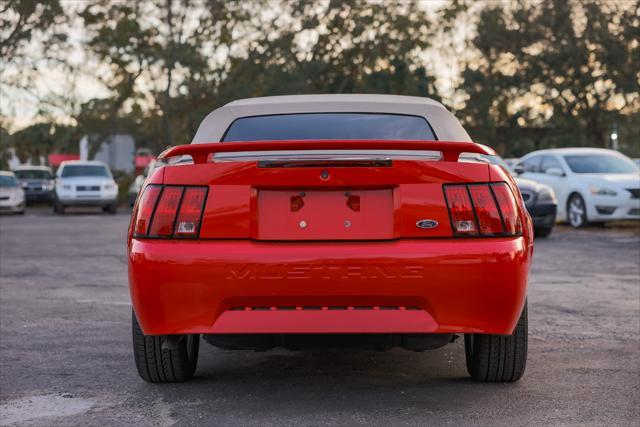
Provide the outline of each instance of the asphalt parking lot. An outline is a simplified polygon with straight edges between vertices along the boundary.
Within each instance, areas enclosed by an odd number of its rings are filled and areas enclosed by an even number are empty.
[[[530,337],[527,370],[522,380],[515,384],[478,384],[467,378],[462,341],[424,354],[398,350],[384,353],[361,351],[290,352],[281,350],[263,353],[221,351],[202,343],[196,378],[187,384],[151,385],[140,380],[134,368],[130,339],[130,310],[124,240],[129,218],[124,212],[114,216],[83,212],[59,217],[41,208],[22,216],[0,217],[0,424],[31,425],[390,425],[638,425],[640,402],[640,227],[597,228],[577,231],[559,226],[549,239],[537,241],[529,294]]]

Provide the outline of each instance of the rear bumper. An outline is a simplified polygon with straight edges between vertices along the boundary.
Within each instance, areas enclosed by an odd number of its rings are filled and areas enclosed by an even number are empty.
[[[534,227],[551,227],[555,224],[557,211],[557,204],[535,204],[531,206],[527,206],[527,209],[532,219]]]
[[[66,199],[62,198],[58,198],[60,203],[66,206],[79,206],[77,207],[86,206],[109,206],[117,202],[117,198],[110,198],[106,199],[100,198],[68,198]]]
[[[403,240],[386,242],[298,243],[273,243],[233,240],[172,241],[166,240],[132,240],[129,249],[129,280],[134,309],[145,335],[192,333],[222,334],[227,333],[460,333],[464,332],[510,334],[515,327],[525,300],[528,273],[532,250],[523,237],[518,238]]]
[[[32,202],[49,202],[53,200],[54,195],[53,191],[49,191],[31,190],[27,189],[25,192],[25,197],[27,201]]]
[[[4,202],[0,203],[0,213],[17,213],[24,212],[25,208],[25,202],[23,201],[17,204],[16,204]]]

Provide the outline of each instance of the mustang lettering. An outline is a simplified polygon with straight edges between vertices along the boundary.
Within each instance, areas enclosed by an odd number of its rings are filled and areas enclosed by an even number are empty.
[[[294,280],[316,279],[329,280],[352,279],[378,279],[382,278],[391,279],[395,278],[410,279],[419,279],[424,278],[424,267],[420,265],[401,265],[397,264],[377,265],[364,264],[360,265],[353,265],[325,264],[321,265],[303,264],[278,264],[274,265],[256,264],[225,265],[225,279],[270,280],[285,280],[289,279]]]

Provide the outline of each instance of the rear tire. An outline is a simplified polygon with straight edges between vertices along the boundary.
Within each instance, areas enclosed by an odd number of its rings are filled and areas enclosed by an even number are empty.
[[[65,206],[61,204],[58,200],[55,200],[54,202],[53,209],[56,214],[64,214],[65,212]]]
[[[117,212],[117,203],[116,205],[115,203],[110,205],[102,207],[103,212],[111,214],[116,214]]]
[[[553,227],[538,227],[534,229],[534,235],[535,237],[544,238],[548,237],[551,233],[553,229]]]
[[[588,226],[587,210],[586,205],[583,198],[579,194],[575,193],[569,197],[567,205],[567,219],[570,225],[574,228],[582,228]]]
[[[526,301],[513,335],[465,334],[465,349],[467,369],[473,379],[483,382],[515,382],[521,378],[525,370],[527,356],[528,334],[527,305]]]
[[[159,336],[144,336],[134,312],[132,314],[132,326],[133,346],[135,362],[138,373],[143,380],[154,383],[182,382],[191,379],[196,369],[199,349],[199,335],[184,335],[177,344],[177,348],[172,350],[162,349],[163,337]]]

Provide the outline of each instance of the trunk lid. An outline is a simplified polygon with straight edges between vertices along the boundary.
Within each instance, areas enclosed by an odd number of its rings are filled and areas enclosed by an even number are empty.
[[[451,237],[452,231],[442,185],[448,183],[489,182],[489,165],[481,163],[458,163],[450,153],[433,152],[434,145],[422,142],[418,146],[426,149],[409,152],[412,147],[404,146],[404,151],[381,153],[375,150],[337,154],[332,152],[316,153],[300,152],[277,156],[267,148],[262,154],[254,152],[263,147],[253,143],[234,143],[206,144],[212,146],[237,145],[236,152],[252,144],[256,148],[238,156],[226,154],[221,158],[206,156],[200,147],[194,147],[198,152],[180,152],[176,155],[192,154],[197,163],[164,167],[164,184],[179,185],[208,185],[209,193],[204,211],[200,239],[252,239],[262,241],[293,241],[388,240],[402,238]],[[458,147],[458,153],[474,150],[475,143]],[[385,147],[388,151],[398,141],[386,141]]]

